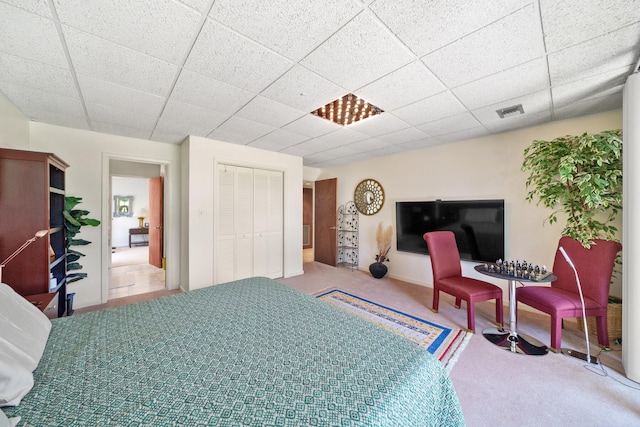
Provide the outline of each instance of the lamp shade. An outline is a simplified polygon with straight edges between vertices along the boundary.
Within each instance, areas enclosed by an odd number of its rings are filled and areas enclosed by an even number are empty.
[[[147,209],[145,208],[141,208],[139,211],[137,216],[140,218],[143,218],[148,217],[149,214]]]

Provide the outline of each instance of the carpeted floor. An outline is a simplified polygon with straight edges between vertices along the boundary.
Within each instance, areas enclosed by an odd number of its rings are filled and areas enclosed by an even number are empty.
[[[491,302],[476,303],[476,331],[449,374],[458,394],[468,426],[640,426],[640,384],[628,380],[624,375],[621,358],[621,346],[613,346],[611,351],[599,354],[602,367],[588,364],[555,352],[540,356],[528,356],[510,353],[495,346],[482,336],[482,330],[493,326],[495,307]],[[432,288],[407,283],[388,277],[374,280],[368,272],[332,267],[314,262],[306,262],[304,266],[305,274],[278,280],[312,295],[333,286],[350,293],[417,317],[429,319]],[[550,318],[540,313],[520,310],[518,314],[518,330],[548,345],[550,338]],[[433,317],[438,324],[466,328],[466,312],[464,303],[462,309],[455,309],[453,297],[441,294],[439,312]],[[584,336],[573,320],[567,320],[563,332],[562,347],[585,351]],[[591,354],[598,354],[596,340],[592,339]],[[394,268],[391,264],[390,275]]]

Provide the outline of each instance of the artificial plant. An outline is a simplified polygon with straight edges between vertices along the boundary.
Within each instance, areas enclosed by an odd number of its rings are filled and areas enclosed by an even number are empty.
[[[376,239],[377,243],[378,251],[375,258],[377,263],[381,264],[385,261],[389,260],[387,256],[392,244],[392,236],[393,232],[391,224],[386,228],[383,227],[382,222],[380,222],[377,227],[376,234]]]
[[[531,173],[526,182],[528,192],[526,198],[530,203],[537,197],[538,203],[554,210],[546,219],[551,224],[558,221],[557,214],[561,212],[567,215],[567,221],[562,231],[562,235],[569,236],[581,242],[588,249],[595,239],[615,240],[617,228],[611,224],[622,208],[622,130],[611,130],[594,134],[584,133],[580,135],[559,137],[550,141],[536,140],[524,150],[524,159],[522,171]]]
[[[84,239],[75,239],[76,235],[81,232],[81,227],[86,225],[95,227],[100,224],[100,220],[85,217],[90,211],[73,209],[82,202],[82,197],[77,197],[67,196],[65,199],[65,209],[63,212],[66,235],[66,264],[67,272],[75,271],[67,274],[66,282],[71,283],[83,279],[87,277],[87,273],[79,272],[83,267],[78,261],[84,254],[74,249],[70,246],[84,246],[92,243]]]

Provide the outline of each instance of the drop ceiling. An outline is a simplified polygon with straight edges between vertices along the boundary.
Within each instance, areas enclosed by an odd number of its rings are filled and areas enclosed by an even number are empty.
[[[624,80],[637,69],[640,55],[640,0],[428,0],[295,0],[136,0],[0,0],[0,90],[32,121],[176,144],[193,135],[301,156],[306,166],[325,167],[621,108]],[[344,127],[310,114],[314,110],[350,92],[379,107],[384,113]],[[525,113],[501,119],[495,111],[521,104]]]

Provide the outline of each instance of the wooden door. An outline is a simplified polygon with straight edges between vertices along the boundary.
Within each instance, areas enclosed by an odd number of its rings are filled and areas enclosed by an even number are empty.
[[[149,179],[149,236],[149,264],[153,265],[159,268],[163,268],[162,260],[163,254],[163,178],[159,176]]]
[[[315,181],[315,248],[314,252],[316,261],[330,265],[337,266],[337,233],[336,229],[337,221],[337,178]]]

